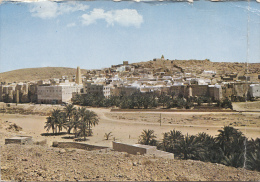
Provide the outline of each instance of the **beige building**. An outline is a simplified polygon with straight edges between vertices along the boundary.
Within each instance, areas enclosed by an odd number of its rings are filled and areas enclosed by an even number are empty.
[[[47,104],[60,104],[63,102],[70,102],[72,97],[72,93],[80,93],[82,88],[82,85],[72,84],[68,84],[64,85],[60,84],[61,85],[55,85],[41,86],[37,86],[37,97],[38,95],[37,101],[38,103]]]
[[[107,98],[109,98],[111,95],[112,90],[111,92],[112,89],[113,91],[113,87],[114,86],[110,85],[94,84],[94,83],[87,81],[83,83],[83,93],[86,94],[101,95]]]

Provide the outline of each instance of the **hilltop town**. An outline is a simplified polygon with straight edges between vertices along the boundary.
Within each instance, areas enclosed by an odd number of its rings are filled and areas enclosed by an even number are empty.
[[[217,63],[206,60],[167,60],[163,57],[149,61],[129,64],[128,60],[118,65],[113,65],[109,68],[90,70],[66,68],[41,68],[17,70],[0,74],[1,81],[0,90],[0,112],[1,178],[5,180],[62,181],[66,180],[73,181],[180,181],[209,180],[256,181],[260,179],[259,157],[260,143],[259,134],[260,88],[260,64],[228,63]]]
[[[109,68],[82,71],[78,68],[77,74],[72,75],[73,68],[69,72],[64,69],[62,71],[53,73],[51,76],[57,76],[64,73],[69,75],[63,75],[59,78],[55,78],[35,80],[37,78],[41,78],[40,73],[40,68],[36,68],[39,74],[35,73],[29,77],[30,73],[25,74],[27,79],[31,78],[33,80],[18,82],[24,80],[22,75],[17,72],[18,78],[12,78],[13,82],[9,83],[10,79],[4,76],[9,72],[1,74],[2,80],[0,87],[0,102],[28,103],[51,104],[58,104],[71,102],[71,99],[77,94],[84,95],[89,94],[98,95],[107,98],[114,96],[119,96],[123,94],[129,96],[136,92],[145,93],[153,93],[157,95],[170,95],[174,94],[175,97],[206,97],[214,101],[222,100],[227,98],[233,101],[243,101],[260,97],[260,63],[247,64],[243,63],[220,63],[212,62],[208,59],[204,60],[171,60],[165,59],[163,55],[161,58],[156,58],[150,61],[130,64],[127,61],[123,61],[123,64],[113,65]],[[24,74],[25,70],[19,70]],[[44,68],[46,72],[49,68]],[[15,75],[13,70],[11,75]]]

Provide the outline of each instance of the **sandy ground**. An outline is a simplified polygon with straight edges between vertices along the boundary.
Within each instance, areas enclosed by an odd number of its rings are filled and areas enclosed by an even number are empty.
[[[252,101],[244,102],[234,102],[232,103],[233,107],[234,110],[239,111],[255,111],[260,112],[260,102],[258,98],[258,101],[250,102]]]
[[[52,136],[41,136],[41,133],[46,133],[44,127],[47,116],[12,114],[4,114],[0,113],[0,128],[1,172],[3,180],[24,181],[62,181],[66,180],[71,181],[152,181],[197,181],[201,180],[210,181],[259,181],[260,177],[260,173],[255,171],[249,171],[244,169],[229,167],[222,165],[189,160],[183,160],[165,159],[153,156],[133,155],[107,150],[108,149],[89,151],[74,149],[62,149],[51,147],[53,141],[73,141],[73,139],[64,139],[70,135]],[[112,139],[118,141],[131,144],[137,143],[139,137],[143,129],[153,129],[158,139],[162,139],[162,133],[167,132],[175,128],[183,133],[196,134],[200,132],[205,132],[215,136],[218,132],[216,131],[225,125],[230,125],[241,130],[246,136],[255,138],[260,136],[260,113],[253,112],[235,113],[201,113],[191,112],[187,113],[153,113],[131,112],[120,113],[110,112],[110,109],[92,108],[87,108],[97,113],[100,121],[98,125],[93,128],[93,136],[88,137],[86,143],[91,144],[112,147]],[[4,139],[16,135],[28,135],[33,136],[33,141],[47,141],[47,145],[4,145]],[[23,128],[20,132],[12,129],[5,129],[14,123]],[[104,133],[112,132],[112,136],[109,140],[105,140]],[[38,106],[39,109],[45,108],[52,109],[54,106]],[[160,114],[162,122],[161,127],[159,122],[160,118]]]
[[[93,128],[93,136],[89,137],[86,143],[91,144],[112,147],[112,140],[133,144],[138,142],[138,138],[144,129],[149,129],[154,130],[157,137],[157,139],[162,139],[162,135],[164,132],[168,132],[173,129],[179,130],[184,134],[190,134],[194,135],[200,132],[205,132],[213,136],[217,135],[219,130],[225,125],[233,126],[243,132],[248,138],[255,138],[260,136],[260,113],[253,112],[251,113],[247,112],[241,113],[198,113],[194,112],[184,113],[179,112],[171,113],[123,112],[110,112],[110,109],[96,108],[87,108],[97,113],[99,118],[99,124]],[[53,141],[73,141],[73,139],[64,139],[70,135],[54,136],[41,136],[40,133],[46,133],[44,127],[46,120],[46,116],[11,114],[1,114],[0,117],[1,122],[7,126],[8,124],[4,121],[15,123],[23,128],[22,131],[13,133],[7,131],[3,126],[0,130],[0,133],[6,137],[17,135],[31,135],[35,141],[40,141],[46,139],[48,144],[51,145]],[[105,140],[104,135],[112,131],[112,135],[109,140]],[[160,113],[162,122],[160,127]],[[1,143],[5,142],[1,139]]]

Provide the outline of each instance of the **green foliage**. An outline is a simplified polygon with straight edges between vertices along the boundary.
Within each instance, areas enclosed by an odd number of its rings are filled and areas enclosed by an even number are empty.
[[[182,133],[180,132],[182,131],[172,130],[169,132],[167,132],[163,134],[163,140],[161,144],[161,145],[158,146],[158,148],[166,151],[169,152],[175,153],[176,151],[176,144],[180,142],[184,137]]]
[[[224,108],[228,108],[233,109],[232,103],[231,100],[230,100],[226,97],[221,104],[221,107]]]
[[[150,129],[146,130],[143,130],[142,134],[139,136],[139,140],[138,143],[146,145],[150,145],[155,146],[157,143],[156,139],[155,141],[156,136],[154,134],[154,130],[149,130]]]
[[[104,137],[105,137],[106,140],[110,140],[108,139],[112,136],[112,132],[108,132],[110,133],[105,133]]]
[[[75,138],[81,136],[83,136],[86,140],[86,136],[90,136],[92,133],[92,127],[98,124],[98,118],[96,114],[92,111],[87,110],[87,109],[82,107],[77,109],[72,105],[67,105],[65,108],[64,112],[58,109],[54,109],[49,117],[45,118],[47,119],[46,125],[44,127],[47,131],[48,132],[51,128],[54,134],[55,133],[59,133],[61,132],[63,128],[68,129],[68,133],[70,133],[71,129],[74,129]],[[56,130],[58,129],[59,131]]]
[[[212,105],[212,97],[190,97],[186,99],[181,95],[177,95],[173,92],[167,93],[163,92],[159,95],[151,92],[144,93],[137,91],[131,95],[127,95],[123,92],[121,92],[120,96],[112,96],[106,99],[103,95],[95,94],[83,94],[81,95],[77,94],[72,98],[73,104],[85,106],[100,107],[109,107],[114,106],[118,107],[122,109],[144,109],[155,108],[159,106],[163,108],[182,108],[191,109],[195,105],[200,106],[204,103],[208,103],[209,106]],[[217,101],[217,106],[225,108],[232,108],[232,102],[227,98],[222,101]]]
[[[200,133],[196,135],[185,135],[184,137],[180,131],[173,130],[169,132],[164,133],[162,142],[156,142],[158,149],[174,153],[175,156],[179,158],[206,161],[204,162],[220,163],[228,166],[232,166],[237,168],[240,167],[240,168],[244,167],[247,169],[260,171],[260,138],[249,140],[244,136],[242,132],[232,127],[228,126],[224,126],[222,130],[218,130],[219,134],[215,137],[209,135],[205,133]],[[142,134],[139,138],[139,143],[150,145],[154,145],[154,143],[150,141],[154,140],[154,130],[144,130]]]
[[[178,142],[177,141],[175,148],[176,146],[176,153],[177,155],[181,155],[184,159],[197,159],[201,152],[204,152],[202,151],[203,149],[201,144],[196,138],[196,136],[187,134],[185,137]]]

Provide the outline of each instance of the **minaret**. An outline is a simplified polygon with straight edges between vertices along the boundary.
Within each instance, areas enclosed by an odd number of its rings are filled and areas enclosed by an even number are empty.
[[[82,84],[81,73],[79,65],[77,68],[76,79],[76,84]]]

